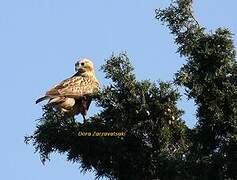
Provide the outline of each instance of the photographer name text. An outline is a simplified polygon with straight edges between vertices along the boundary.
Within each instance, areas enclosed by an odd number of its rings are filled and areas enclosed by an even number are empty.
[[[126,136],[126,132],[97,132],[95,131],[91,132],[87,132],[79,131],[78,134],[78,136],[84,136],[99,137],[103,137],[101,136],[105,137],[103,136],[112,137],[119,137],[124,136],[122,137]]]

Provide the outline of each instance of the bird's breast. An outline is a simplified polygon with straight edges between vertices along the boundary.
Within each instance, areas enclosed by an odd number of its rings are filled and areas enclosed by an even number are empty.
[[[64,102],[61,103],[60,106],[65,109],[69,109],[68,110],[72,108],[75,104],[75,99],[73,98],[65,98]]]

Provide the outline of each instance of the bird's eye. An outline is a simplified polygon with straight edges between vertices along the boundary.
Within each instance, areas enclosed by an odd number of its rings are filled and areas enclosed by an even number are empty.
[[[81,66],[84,66],[84,62],[83,63],[82,61]]]

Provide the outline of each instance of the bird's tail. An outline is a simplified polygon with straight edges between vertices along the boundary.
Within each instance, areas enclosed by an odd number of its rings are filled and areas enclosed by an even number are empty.
[[[48,96],[44,96],[36,100],[36,104],[49,98]]]

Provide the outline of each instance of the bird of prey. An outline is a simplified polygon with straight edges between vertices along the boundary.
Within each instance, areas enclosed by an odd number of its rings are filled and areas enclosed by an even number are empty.
[[[61,112],[68,115],[70,117],[77,115],[81,113],[85,122],[85,118],[93,96],[95,94],[99,91],[99,83],[96,78],[95,75],[93,64],[89,59],[82,59],[77,61],[75,65],[75,69],[76,73],[71,77],[67,79],[56,85],[47,91],[45,95],[37,100],[36,104],[44,100],[48,99],[48,104],[60,109]]]

